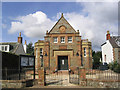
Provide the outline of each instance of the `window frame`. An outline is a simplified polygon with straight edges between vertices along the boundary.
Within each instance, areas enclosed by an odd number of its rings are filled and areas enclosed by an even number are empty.
[[[68,43],[72,43],[73,42],[72,37],[72,36],[68,36]],[[71,37],[71,39],[69,38]]]
[[[53,42],[56,43],[58,43],[58,37],[53,37]],[[56,38],[56,42],[55,41]]]
[[[4,51],[7,51],[8,47],[9,46],[5,46],[4,49]]]
[[[84,57],[88,56],[86,54],[86,47],[84,47]]]
[[[61,38],[60,36],[61,42],[62,43],[65,43],[65,38],[63,35]],[[63,40],[63,38],[64,38],[64,39]],[[63,41],[64,41],[64,42],[63,42]]]
[[[1,46],[1,50],[4,51],[5,49],[5,47],[3,46]]]
[[[36,48],[36,58],[38,58],[38,48]]]
[[[43,56],[43,48],[40,48],[40,58],[41,56],[42,54]]]

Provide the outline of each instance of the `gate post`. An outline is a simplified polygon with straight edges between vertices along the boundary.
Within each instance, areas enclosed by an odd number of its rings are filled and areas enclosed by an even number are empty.
[[[38,76],[39,74],[38,84],[41,86],[45,86],[45,71],[43,67],[42,67],[38,69]]]
[[[79,69],[79,82],[80,86],[86,86],[86,72],[85,68],[81,67]]]

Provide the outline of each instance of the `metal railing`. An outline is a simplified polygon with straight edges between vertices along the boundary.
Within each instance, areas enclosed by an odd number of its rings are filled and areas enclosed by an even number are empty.
[[[47,68],[45,70],[45,84],[48,85],[62,85],[63,84],[62,81],[63,81],[62,74],[60,71],[54,71]]]
[[[79,76],[79,68],[77,68],[73,70],[69,70],[69,83],[76,84],[80,85],[79,84],[79,79],[80,81]]]
[[[105,80],[109,81],[110,80],[119,80],[120,76],[120,74],[118,73],[113,72],[115,71],[109,70],[103,70],[105,71],[101,70],[87,69],[86,70],[86,78],[89,79],[94,79]]]

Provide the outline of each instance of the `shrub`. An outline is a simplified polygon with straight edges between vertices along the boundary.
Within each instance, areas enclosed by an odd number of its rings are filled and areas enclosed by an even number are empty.
[[[120,73],[120,63],[119,65],[117,61],[110,63],[109,66],[110,69],[117,73]]]

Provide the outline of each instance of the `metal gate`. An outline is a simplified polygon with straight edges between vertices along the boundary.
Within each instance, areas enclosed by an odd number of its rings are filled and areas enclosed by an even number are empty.
[[[69,70],[69,83],[76,84],[80,85],[79,84],[79,68],[74,69],[76,70]]]
[[[63,85],[63,79],[65,79],[61,76],[63,75],[61,71],[60,71],[55,70],[57,71],[53,70],[55,71],[49,69],[45,69],[45,85],[48,86],[61,85]]]

